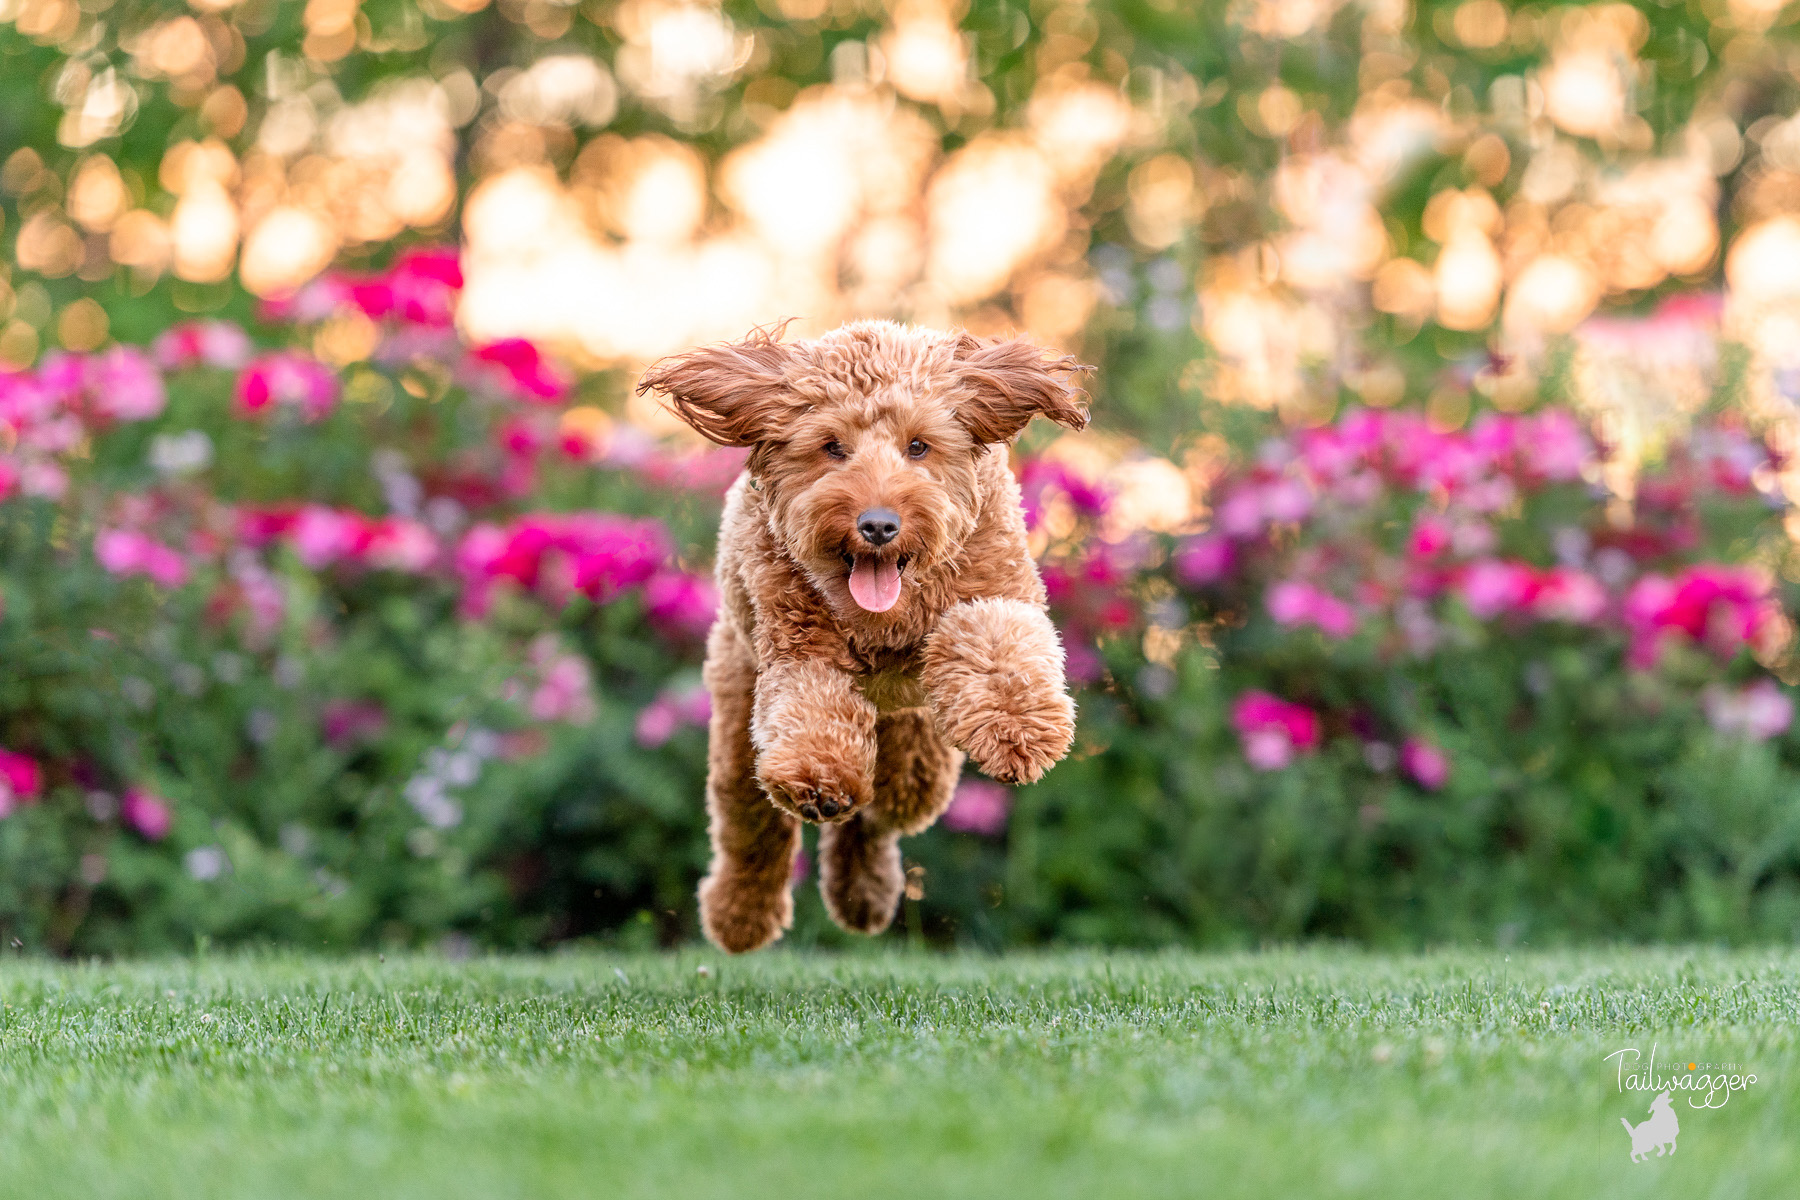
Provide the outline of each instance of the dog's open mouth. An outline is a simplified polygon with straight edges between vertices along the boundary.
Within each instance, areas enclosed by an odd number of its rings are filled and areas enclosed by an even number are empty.
[[[898,602],[902,586],[902,574],[907,564],[906,555],[895,559],[880,558],[870,555],[856,555],[844,554],[843,558],[849,568],[848,585],[852,598],[862,609],[874,613],[886,612]]]

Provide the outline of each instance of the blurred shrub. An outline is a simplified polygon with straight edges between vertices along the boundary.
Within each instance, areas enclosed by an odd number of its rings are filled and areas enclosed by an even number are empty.
[[[1771,4],[1511,6],[1487,0],[1368,4],[873,0],[314,0],[310,3],[9,0],[0,19],[0,924],[23,944],[63,951],[187,946],[199,937],[355,944],[465,936],[507,946],[586,936],[669,940],[692,933],[705,705],[697,674],[716,503],[738,460],[664,442],[666,416],[629,398],[632,372],[653,356],[799,313],[798,334],[863,315],[1025,330],[1095,361],[1096,432],[1027,445],[1017,462],[1082,702],[1081,750],[1040,786],[1017,793],[971,780],[941,828],[913,843],[912,933],[980,942],[1604,936],[1784,937],[1794,932],[1787,499],[1799,495],[1795,24]],[[835,939],[809,897],[796,937]]]

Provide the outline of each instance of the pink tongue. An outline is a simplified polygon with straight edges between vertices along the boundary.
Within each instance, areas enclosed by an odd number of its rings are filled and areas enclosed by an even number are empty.
[[[856,603],[865,610],[872,612],[883,612],[891,608],[898,600],[901,588],[900,571],[894,562],[858,556],[849,577],[849,588]]]

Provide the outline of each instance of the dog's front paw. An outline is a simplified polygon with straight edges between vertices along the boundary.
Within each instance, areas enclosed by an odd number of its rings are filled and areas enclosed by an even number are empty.
[[[872,790],[867,771],[854,764],[832,759],[826,756],[803,756],[783,754],[778,748],[764,753],[758,763],[758,780],[776,806],[808,822],[817,823],[844,820],[870,802]]]
[[[958,724],[964,736],[958,739],[978,768],[991,777],[1005,783],[1018,784],[1035,782],[1070,751],[1074,730],[1074,704],[1067,694],[1059,690],[1047,694],[992,697],[996,704],[980,704],[963,713]]]
[[[987,775],[1008,783],[1035,782],[1069,751],[1075,731],[1075,708],[1065,689],[1062,649],[1055,629],[1042,609],[1016,601],[987,599],[955,605],[943,615],[930,641],[923,677],[940,730]]]

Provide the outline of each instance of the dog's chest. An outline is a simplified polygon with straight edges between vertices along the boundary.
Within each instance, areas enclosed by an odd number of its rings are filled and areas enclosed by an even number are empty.
[[[858,668],[854,677],[861,693],[880,713],[925,706],[928,701],[920,677],[922,665],[921,655],[911,651],[883,651],[865,658],[858,654]]]

